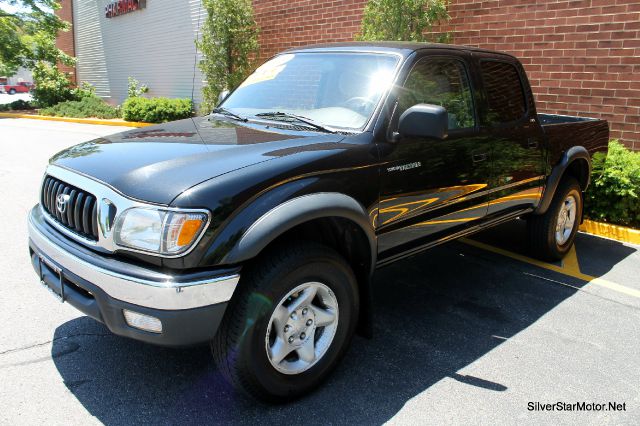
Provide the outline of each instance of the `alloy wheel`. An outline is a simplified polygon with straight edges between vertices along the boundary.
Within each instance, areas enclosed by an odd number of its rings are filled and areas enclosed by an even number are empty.
[[[319,282],[308,282],[298,286],[289,292],[278,304],[270,318],[265,340],[265,345],[268,359],[272,366],[279,372],[290,375],[302,373],[312,367],[325,355],[331,344],[336,333],[338,322],[338,301],[332,290],[324,284]]]

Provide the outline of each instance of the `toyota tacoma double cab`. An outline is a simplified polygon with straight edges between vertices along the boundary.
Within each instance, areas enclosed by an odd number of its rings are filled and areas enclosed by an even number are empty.
[[[438,245],[515,218],[527,219],[532,254],[543,259],[560,259],[571,248],[581,219],[593,154],[608,147],[608,124],[601,120],[537,113],[529,83],[520,61],[507,54],[460,46],[383,42],[316,45],[286,51],[265,62],[231,93],[224,93],[217,108],[209,115],[119,133],[71,147],[52,157],[42,180],[39,204],[31,210],[28,221],[31,260],[42,284],[58,298],[107,326],[113,333],[158,345],[179,346],[210,342],[217,367],[235,387],[262,400],[283,401],[305,394],[324,380],[345,353],[354,332],[372,335],[371,281],[376,269]]]

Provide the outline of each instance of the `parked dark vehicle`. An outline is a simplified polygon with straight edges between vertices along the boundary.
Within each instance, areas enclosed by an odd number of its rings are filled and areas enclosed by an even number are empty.
[[[519,217],[528,220],[532,253],[541,259],[558,260],[570,249],[582,217],[583,195],[589,184],[591,156],[608,148],[608,125],[604,120],[537,114],[529,83],[520,62],[510,55],[465,47],[400,43],[350,43],[301,47],[273,57],[230,94],[211,115],[133,130],[74,146],[52,157],[43,180],[40,204],[28,216],[32,264],[48,289],[115,333],[151,343],[174,346],[211,342],[217,366],[235,387],[263,400],[280,401],[302,395],[318,385],[341,359],[356,329],[371,336],[372,322],[370,284],[375,269],[434,246]]]

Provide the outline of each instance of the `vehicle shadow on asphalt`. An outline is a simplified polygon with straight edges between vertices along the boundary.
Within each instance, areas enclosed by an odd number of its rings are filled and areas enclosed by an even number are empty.
[[[104,326],[84,316],[63,324],[56,330],[52,353],[53,360],[67,387],[90,413],[105,424],[138,423],[226,423],[269,424],[273,423],[338,424],[382,423],[395,415],[408,400],[446,378],[491,392],[502,392],[510,386],[506,383],[496,383],[486,378],[467,375],[459,371],[529,326],[575,292],[574,288],[556,285],[523,273],[523,268],[534,268],[455,241],[378,271],[374,284],[375,322],[373,339],[355,338],[345,359],[322,387],[307,397],[286,405],[270,406],[246,399],[234,393],[213,366],[209,348],[173,349],[160,348],[111,335]]]
[[[614,267],[638,251],[633,247],[620,242],[583,233],[577,233],[575,245],[579,267],[582,273],[596,277],[600,277],[611,271]],[[515,220],[503,224],[497,227],[473,235],[471,239],[525,256],[530,256],[527,244],[527,235],[526,222],[522,220]],[[561,266],[563,262],[554,262],[556,266]]]

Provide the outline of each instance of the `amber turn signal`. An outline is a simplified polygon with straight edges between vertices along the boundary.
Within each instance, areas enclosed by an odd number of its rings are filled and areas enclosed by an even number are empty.
[[[190,244],[194,240],[197,235],[203,224],[203,220],[199,219],[190,219],[185,221],[182,225],[177,242],[177,246],[185,246]]]

